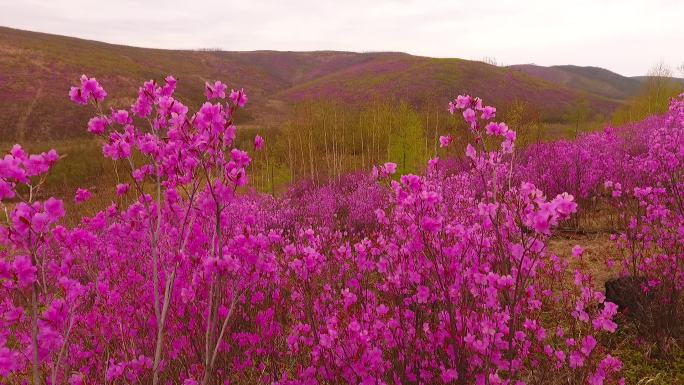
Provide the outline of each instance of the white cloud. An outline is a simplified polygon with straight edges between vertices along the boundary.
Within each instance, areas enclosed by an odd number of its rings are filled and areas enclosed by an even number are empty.
[[[601,66],[628,75],[644,74],[650,67],[661,60],[674,66],[684,61],[684,31],[681,27],[684,2],[677,0],[563,0],[504,0],[483,2],[472,0],[281,0],[210,0],[198,1],[176,0],[121,0],[117,1],[67,0],[0,0],[0,25],[130,45],[164,48],[220,48],[228,50],[274,49],[279,50],[307,50],[324,49],[366,51],[403,51],[420,55],[474,59],[493,56],[502,63],[572,64]]]

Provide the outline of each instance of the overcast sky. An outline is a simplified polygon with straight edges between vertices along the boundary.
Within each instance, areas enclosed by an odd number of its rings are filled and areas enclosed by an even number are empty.
[[[625,75],[641,75],[661,61],[674,68],[684,62],[684,0],[367,0],[23,0],[0,0],[0,25],[135,46],[163,48],[218,48],[226,50],[254,50],[258,49],[297,50],[401,51],[413,54],[438,57],[454,57],[479,60],[489,56],[504,64],[534,63],[542,65],[565,64],[588,65],[604,67]]]

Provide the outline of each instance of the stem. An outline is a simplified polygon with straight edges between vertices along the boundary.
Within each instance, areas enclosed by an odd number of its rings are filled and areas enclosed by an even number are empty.
[[[38,338],[38,311],[37,288],[37,282],[34,282],[32,286],[31,305],[31,327],[32,353],[32,365],[33,385],[40,385],[41,383],[39,369],[39,361]]]
[[[173,267],[172,273],[166,282],[163,306],[161,313],[161,316],[157,334],[157,338],[155,350],[155,354],[153,366],[153,384],[158,384],[159,365],[161,361],[165,323],[169,306],[176,275],[177,265]]]
[[[163,341],[163,334],[166,315],[166,310],[170,301],[170,293],[169,286],[175,278],[175,268],[171,276],[167,280],[164,296],[164,311],[160,311],[159,280],[159,274],[158,270],[159,258],[158,240],[159,236],[161,220],[161,183],[158,163],[155,161],[155,171],[157,179],[157,193],[156,212],[157,216],[156,221],[155,228],[152,232],[151,246],[153,257],[153,285],[154,307],[155,316],[157,320],[157,335],[155,352],[155,356],[153,364],[153,385],[158,385],[159,381],[159,366],[161,359],[161,353]]]
[[[216,341],[211,358],[209,361],[209,365],[205,367],[205,371],[204,376],[202,381],[202,385],[206,385],[210,378],[215,362],[218,352],[219,347],[225,333],[229,320],[230,320],[239,296],[238,294],[234,294],[228,313],[225,318],[219,335]]]
[[[66,334],[64,342],[60,350],[54,367],[53,367],[50,384],[55,385],[58,383],[56,381],[58,369],[62,358],[68,345],[68,342],[74,322],[74,319],[73,308]]]
[[[154,309],[157,320],[157,325],[161,325],[160,312],[160,301],[158,289],[159,284],[158,271],[159,252],[158,247],[158,237],[160,228],[161,214],[161,189],[158,171],[158,166],[155,165],[155,169],[157,174],[157,204],[156,211],[157,216],[156,221],[155,228],[152,234],[152,239],[153,267],[154,303]]]
[[[214,312],[213,310],[214,306],[213,302],[214,296],[214,281],[212,281],[210,288],[208,309],[206,329],[205,332],[205,363],[204,367],[205,369],[205,373],[203,383],[206,383],[206,379],[208,376],[209,359],[210,360],[209,356],[211,340],[211,330],[213,326],[213,316]]]

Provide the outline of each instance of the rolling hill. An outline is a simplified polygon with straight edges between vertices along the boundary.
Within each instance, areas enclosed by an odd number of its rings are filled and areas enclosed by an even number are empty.
[[[487,102],[500,106],[504,106],[514,100],[526,101],[541,109],[546,120],[562,119],[563,115],[582,94],[573,89],[555,84],[515,71],[478,62],[456,59],[440,59],[411,56],[406,54],[386,54],[379,57],[291,87],[282,93],[288,99],[300,100],[312,97],[323,98],[335,98],[350,103],[367,101],[372,98],[397,98],[418,106],[426,100],[431,100],[445,105],[449,98],[459,94],[466,93],[482,96]],[[590,99],[594,104],[595,112],[608,113],[620,103],[601,96],[590,95]]]
[[[540,78],[552,83],[587,92],[588,93],[618,100],[624,100],[634,95],[640,90],[641,82],[637,79],[623,76],[605,69],[597,67],[584,67],[569,65],[544,67],[530,64],[509,66],[509,68]]]
[[[348,104],[362,104],[372,99],[403,100],[419,106],[429,100],[444,105],[451,98],[461,93],[472,93],[500,106],[515,100],[525,101],[537,105],[546,120],[558,121],[580,98],[587,99],[594,113],[609,115],[633,89],[630,81],[615,81],[609,71],[597,69],[588,74],[581,67],[551,68],[550,73],[575,75],[547,75],[548,71],[494,66],[480,62],[457,59],[438,59],[391,52],[363,53],[327,51],[307,52],[255,51],[245,52],[170,50],[139,48],[0,27],[0,142],[46,140],[84,136],[84,123],[92,111],[71,104],[66,96],[69,86],[76,83],[82,73],[98,78],[109,92],[108,104],[119,107],[131,105],[138,86],[146,79],[161,79],[170,73],[180,80],[178,95],[192,104],[201,102],[204,81],[219,79],[236,88],[245,87],[251,102],[239,119],[248,124],[276,127],[285,120],[291,104],[310,99],[331,98]],[[607,78],[602,83],[596,78]]]
[[[653,79],[653,77],[649,76],[636,76],[632,78],[639,81],[642,84],[647,81],[651,79]],[[684,78],[675,78],[669,77],[671,78],[667,78],[669,81],[673,81],[677,84],[684,85]]]
[[[641,76],[627,77],[599,67],[566,65],[551,66],[547,67],[529,64],[507,66],[512,69],[543,80],[590,94],[619,101],[623,101],[639,94],[645,82],[653,77],[647,76]],[[667,78],[672,82],[684,85],[684,78]]]

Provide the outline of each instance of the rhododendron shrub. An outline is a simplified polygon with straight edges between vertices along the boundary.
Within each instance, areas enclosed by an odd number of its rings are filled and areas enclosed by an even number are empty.
[[[187,107],[173,97],[177,80],[167,76],[164,86],[148,81],[140,88],[137,99],[130,109],[103,113],[96,98],[94,103],[100,113],[89,124],[89,131],[104,136],[103,154],[115,160],[124,160],[130,168],[131,181],[141,198],[120,214],[125,216],[109,225],[122,232],[131,232],[139,244],[137,256],[119,255],[123,266],[116,266],[114,271],[105,271],[105,276],[116,276],[125,270],[132,281],[123,286],[128,292],[117,294],[145,293],[134,301],[134,309],[141,313],[120,334],[122,344],[134,329],[149,337],[141,341],[149,344],[133,350],[133,361],[126,357],[110,357],[106,371],[109,382],[120,378],[144,378],[151,366],[153,384],[158,382],[162,366],[176,367],[175,360],[186,360],[191,346],[203,346],[200,372],[193,366],[184,369],[206,383],[211,379],[229,324],[235,322],[235,309],[248,292],[251,297],[274,271],[275,261],[268,249],[269,235],[258,232],[250,234],[255,209],[249,205],[234,205],[235,190],[247,183],[246,169],[251,161],[248,153],[232,147],[237,131],[231,120],[235,109],[243,107],[248,99],[243,91],[233,91],[226,101],[226,85],[218,81],[205,87],[207,100],[195,114],[189,115]],[[135,164],[132,154],[136,149],[144,160],[142,164]],[[134,126],[134,118],[146,120],[147,127]],[[121,286],[111,282],[108,290],[120,291]],[[181,321],[180,314],[202,315]],[[116,193],[125,195],[127,188],[119,185]],[[205,330],[200,334],[183,332],[190,326],[192,331]],[[179,337],[165,344],[168,334]],[[263,140],[258,139],[254,147],[263,147]],[[153,318],[147,311],[151,303]]]
[[[462,114],[473,135],[460,172],[447,174],[437,158],[429,162],[425,175],[395,175],[398,165],[385,162],[369,175],[353,174],[324,186],[294,185],[282,198],[239,193],[248,182],[249,153],[233,147],[236,131],[232,115],[248,101],[245,93],[218,82],[205,84],[206,101],[194,114],[174,96],[177,80],[168,76],[163,84],[145,81],[130,109],[105,109],[106,92],[95,79],[85,77],[68,94],[76,104],[91,104],[97,112],[85,129],[102,139],[102,153],[126,171],[112,191],[117,201],[70,229],[59,225],[64,206],[54,197],[39,203],[33,199],[41,177],[58,158],[54,152],[28,156],[17,146],[0,163],[0,198],[20,201],[7,204],[7,222],[1,229],[0,281],[2,285],[0,348],[0,376],[18,384],[32,376],[34,384],[148,383],[177,384],[264,383],[289,384],[357,383],[362,384],[544,384],[554,381],[572,384],[611,384],[619,382],[620,363],[600,345],[606,333],[614,332],[616,307],[593,289],[591,278],[547,251],[546,242],[556,227],[578,210],[572,195],[563,192],[548,197],[532,183],[516,181],[515,132],[495,119],[497,110],[478,99],[461,95],[448,106],[452,113]],[[78,190],[73,200],[79,203],[92,197],[88,190]],[[254,151],[264,148],[263,137],[254,138]],[[440,142],[445,146],[461,138],[445,137]]]
[[[30,372],[34,383],[40,380],[40,365],[44,362],[51,362],[49,369],[54,379],[64,354],[63,347],[70,334],[82,291],[81,284],[69,278],[69,269],[75,259],[60,254],[60,258],[55,258],[50,249],[60,247],[58,237],[65,229],[56,225],[65,214],[63,202],[54,198],[41,201],[35,199],[44,181],[44,176],[60,157],[54,150],[45,153],[29,155],[17,144],[0,160],[0,203],[4,209],[5,222],[0,228],[0,294],[0,312],[3,316],[0,321],[0,375],[5,376],[17,371]],[[10,209],[1,202],[10,198],[15,198],[15,205]]]
[[[559,194],[567,191],[576,198],[581,207],[580,216],[575,218],[576,222],[586,214],[592,214],[612,206],[611,193],[604,190],[604,182],[613,181],[620,184],[622,189],[629,189],[642,185],[651,183],[651,175],[635,165],[635,160],[647,152],[646,145],[655,128],[663,124],[663,117],[655,116],[638,123],[620,127],[608,127],[601,131],[583,134],[575,140],[563,140],[546,143],[535,144],[521,151],[516,161],[515,180],[531,182],[547,194]]]
[[[552,379],[567,383],[610,383],[622,364],[596,346],[601,333],[614,331],[615,305],[604,302],[604,295],[591,289],[590,279],[578,272],[567,282],[567,264],[546,252],[545,242],[553,228],[577,209],[571,196],[563,194],[549,201],[531,184],[507,188],[515,134],[501,123],[486,122],[493,117],[477,98],[459,97],[451,108],[454,112],[462,110],[476,137],[477,146],[468,149],[473,171],[446,178],[431,166],[426,176],[406,175],[391,183],[393,198],[375,210],[380,228],[353,244],[333,232],[308,230],[302,235],[307,241],[287,244],[284,256],[293,291],[288,309],[297,320],[286,341],[298,371],[284,375],[279,384],[334,382],[373,384],[382,383],[547,383]],[[482,134],[501,137],[500,149],[487,150]],[[382,179],[390,174],[385,165],[375,174]],[[549,312],[568,315],[549,322]]]
[[[668,113],[659,120],[658,124],[651,127],[650,135],[646,143],[647,151],[633,160],[635,172],[649,176],[632,188],[625,188],[618,178],[606,182],[605,187],[614,198],[614,204],[621,212],[624,230],[613,238],[624,255],[623,274],[633,278],[643,293],[642,309],[631,309],[644,336],[658,343],[660,349],[667,350],[671,338],[682,341],[684,336],[684,240],[684,94],[671,102]]]
[[[683,337],[684,302],[682,298],[684,263],[682,252],[683,237],[682,188],[684,144],[683,95],[672,101],[667,114],[650,117],[641,122],[585,135],[574,141],[564,141],[533,146],[522,154],[521,163],[517,170],[519,180],[532,181],[548,192],[572,191],[582,197],[585,209],[590,202],[608,210],[616,218],[614,239],[624,258],[622,274],[625,280],[635,286],[640,298],[632,300],[631,308],[622,309],[630,319],[635,320],[641,336],[657,343],[661,350],[666,350],[672,338],[681,341]]]
[[[637,123],[585,135],[574,141],[564,141],[533,146],[522,154],[517,178],[534,182],[548,192],[572,191],[582,198],[585,208],[589,203],[612,206],[610,210],[618,220],[614,223],[617,233],[614,237],[621,255],[610,255],[610,261],[621,258],[623,263],[622,275],[637,287],[638,298],[632,299],[632,309],[623,309],[631,319],[635,320],[642,336],[657,342],[661,349],[666,349],[670,339],[681,340],[683,336],[682,309],[682,273],[684,260],[682,256],[682,157],[684,149],[682,110],[684,103],[681,96],[672,101],[668,112],[660,116],[654,116]]]

